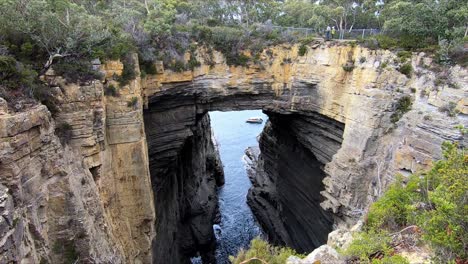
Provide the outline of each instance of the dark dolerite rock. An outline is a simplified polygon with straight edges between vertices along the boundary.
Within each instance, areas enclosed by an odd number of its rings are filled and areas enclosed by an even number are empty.
[[[341,145],[341,138],[344,128],[342,124],[317,114],[282,114],[267,112],[270,118],[260,138],[260,154],[251,148],[246,153],[251,160],[248,172],[253,185],[248,194],[248,202],[252,209],[254,214],[266,232],[271,242],[289,246],[301,252],[309,252],[326,242],[327,236],[332,229],[333,221],[332,216],[321,208],[320,203],[322,199],[320,192],[323,188],[322,180],[325,176],[323,170],[324,163],[328,163]]]
[[[210,120],[207,114],[195,114],[193,105],[181,105],[168,110],[159,111],[158,107],[152,108],[152,112],[145,113],[145,124],[148,137],[151,178],[155,197],[156,216],[156,229],[157,235],[153,244],[153,263],[189,263],[191,257],[201,253],[204,263],[215,263],[214,254],[216,242],[212,227],[219,214],[217,194],[217,187],[225,182],[220,158],[211,136]]]

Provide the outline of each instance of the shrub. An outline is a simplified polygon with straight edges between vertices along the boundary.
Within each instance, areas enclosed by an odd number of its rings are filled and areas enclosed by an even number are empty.
[[[305,257],[300,255],[299,255],[292,249],[284,247],[279,247],[273,246],[269,244],[265,241],[259,238],[256,238],[251,241],[250,249],[246,250],[243,249],[238,252],[237,256],[232,256],[228,257],[233,264],[248,263],[244,261],[259,259],[267,263],[272,264],[284,264],[289,256],[295,255],[301,257]],[[255,261],[250,263],[256,263]]]
[[[188,62],[188,68],[192,70],[192,71],[197,67],[201,66],[201,64],[197,59],[194,53],[195,52],[191,52],[190,54],[190,58]]]
[[[184,62],[181,60],[176,60],[172,63],[171,63],[169,68],[176,72],[182,72],[186,70],[186,66]]]
[[[383,49],[390,49],[394,48],[398,46],[398,40],[395,39],[386,35],[377,35],[375,38],[377,42],[379,47]]]
[[[411,63],[406,63],[404,64],[400,67],[399,67],[398,71],[403,74],[407,76],[409,78],[410,78],[413,71],[413,67],[412,67]]]
[[[411,175],[405,182],[401,176],[369,209],[368,216],[363,231],[357,234],[348,249],[344,252],[347,256],[358,258],[363,262],[382,263],[407,263],[400,256],[391,256],[392,248],[389,239],[395,239],[395,235],[390,237],[389,232],[401,230],[414,225],[422,234],[422,243],[430,245],[434,253],[435,261],[439,263],[464,263],[468,257],[466,246],[468,242],[468,231],[466,227],[468,223],[466,202],[468,198],[468,157],[465,148],[459,148],[457,144],[446,142],[442,144],[443,159],[435,163],[431,170],[424,175]],[[370,259],[377,252],[385,256],[379,260]]]
[[[348,63],[342,66],[342,67],[345,72],[352,72],[354,69],[355,68],[354,64]]]
[[[38,74],[28,66],[25,65],[19,62],[14,58],[10,56],[6,56],[0,55],[0,85],[13,90],[24,89],[31,90],[35,88],[38,84],[37,80]]]
[[[122,59],[123,65],[124,67],[121,76],[119,76],[117,80],[120,84],[122,86],[129,85],[130,81],[134,80],[137,76],[135,69],[135,63],[132,56],[126,56],[126,57]]]
[[[391,116],[391,122],[394,123],[398,122],[402,116],[410,110],[412,105],[412,100],[410,96],[402,96],[397,102],[395,106],[395,110],[393,114]]]
[[[397,53],[397,57],[401,60],[399,61],[403,63],[405,62],[410,59],[411,59],[412,55],[413,54],[409,51],[400,51]]]
[[[298,56],[303,56],[307,53],[307,49],[308,50],[306,45],[304,44],[302,44],[299,48],[298,54],[300,55]]]
[[[56,127],[55,132],[56,134],[59,138],[62,144],[64,145],[69,143],[72,137],[72,126],[69,124],[65,122],[61,123],[59,123]]]
[[[416,93],[416,88],[412,87],[410,89],[411,93]]]
[[[64,77],[67,82],[74,83],[83,83],[91,81],[97,79],[101,79],[102,77],[101,73],[93,69],[91,62],[87,60],[83,60],[76,58],[72,58],[68,57],[62,59],[53,65],[53,68],[56,74]]]
[[[459,113],[459,111],[455,108],[457,108],[457,104],[454,102],[449,102],[448,104],[439,108],[439,111],[444,112],[448,114],[448,116],[453,117],[457,116]]]
[[[367,232],[362,232],[358,233],[353,237],[353,241],[349,246],[342,254],[350,258],[357,258],[362,263],[368,263],[372,261],[370,258],[372,255],[381,254],[385,256],[389,255],[391,251],[390,243],[391,239],[386,232],[380,232],[371,231]]]
[[[409,180],[408,185],[404,188],[403,180],[400,176],[396,182],[392,184],[381,198],[371,206],[367,218],[367,226],[372,230],[384,229],[394,231],[400,227],[406,225],[411,213],[415,210],[412,206],[413,202],[420,199],[419,194],[415,191],[418,187],[417,182],[418,180],[416,175]]]
[[[119,96],[119,92],[117,88],[113,85],[111,84],[106,87],[105,88],[104,93],[106,96],[110,96],[117,97]]]
[[[380,66],[381,69],[385,69],[388,65],[388,61],[384,61]]]
[[[141,72],[145,72],[147,74],[152,75],[157,74],[157,70],[154,62],[152,61],[147,61],[139,60],[140,62],[140,68]]]
[[[138,103],[138,99],[137,97],[133,97],[130,99],[131,100],[127,102],[127,107],[132,108],[134,108],[135,109]]]
[[[359,62],[362,64],[366,62],[366,57],[362,57],[364,56],[360,57]]]

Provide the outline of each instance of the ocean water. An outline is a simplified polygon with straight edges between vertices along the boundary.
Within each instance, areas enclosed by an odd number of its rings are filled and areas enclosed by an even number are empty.
[[[249,146],[258,146],[257,136],[261,133],[268,117],[259,110],[250,110],[248,111],[222,112],[210,112],[211,124],[216,139],[218,143],[221,159],[223,163],[225,176],[225,185],[219,189],[219,202],[221,217],[221,223],[214,226],[215,232],[217,239],[217,264],[222,264],[229,263],[228,259],[229,255],[235,255],[239,249],[248,247],[252,239],[262,234],[261,230],[246,202],[246,197],[251,184],[246,171],[245,164],[243,160],[244,152]],[[251,124],[244,122],[250,117],[262,117],[264,121],[262,124]]]

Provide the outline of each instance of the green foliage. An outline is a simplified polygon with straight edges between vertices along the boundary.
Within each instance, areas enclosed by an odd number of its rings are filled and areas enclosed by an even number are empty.
[[[405,229],[404,228],[410,226],[416,226],[422,230],[422,242],[431,246],[434,252],[435,261],[441,263],[453,263],[457,260],[465,261],[468,257],[466,249],[468,242],[468,231],[466,227],[468,223],[468,156],[464,148],[460,149],[457,144],[446,142],[442,145],[444,160],[437,161],[428,173],[421,175],[413,175],[406,179],[399,177],[395,183],[370,207],[366,224],[363,232],[358,233],[346,252],[346,256],[359,258],[362,262],[383,263],[406,263],[399,257],[390,260],[386,258],[391,256],[391,236],[387,233]],[[374,255],[378,251],[385,256],[380,260],[371,260],[369,257]]]
[[[72,137],[72,127],[70,124],[63,122],[64,123],[59,123],[56,127],[55,131],[56,135],[60,138],[60,140],[63,145],[68,144]]]
[[[304,44],[303,44],[299,47],[299,51],[298,52],[299,56],[304,56],[307,52],[308,49],[306,45]]]
[[[401,60],[399,61],[403,63],[406,62],[408,60],[410,60],[412,56],[412,53],[409,51],[400,51],[397,53],[397,57]]]
[[[73,58],[69,57],[71,58],[66,58],[62,59],[53,66],[53,68],[56,74],[61,76],[65,78],[67,82],[72,83],[83,83],[102,78],[102,75],[97,71],[93,69],[90,61],[77,59],[78,58]]]
[[[201,64],[197,59],[194,52],[191,52],[190,54],[190,58],[188,62],[188,68],[192,70],[192,71],[197,67],[201,66]]]
[[[352,72],[354,70],[355,66],[352,64],[348,64],[348,63],[342,66],[342,67],[345,72]]]
[[[383,196],[376,202],[370,208],[367,219],[367,226],[372,230],[378,230],[382,228],[387,230],[396,231],[399,227],[407,225],[407,223],[415,209],[413,206],[413,201],[420,200],[420,194],[416,191],[418,187],[417,183],[419,180],[417,176],[412,176],[409,180],[405,188],[401,177],[398,178],[396,182],[391,185]]]
[[[118,97],[119,95],[118,87],[117,89],[114,85],[110,84],[109,85],[105,87],[104,94],[107,96],[109,96]]]
[[[138,103],[138,98],[136,97],[132,97],[127,103],[127,107],[132,108],[136,108],[136,107]]]
[[[410,110],[411,110],[412,104],[412,100],[410,96],[404,96],[400,98],[395,105],[395,110],[393,114],[392,114],[390,118],[392,123],[395,123],[399,121],[402,116]]]
[[[359,261],[359,263],[396,263],[394,262],[387,262],[387,260],[397,260],[397,257],[393,256],[390,256],[392,249],[390,244],[391,242],[391,237],[385,232],[368,231],[370,232],[363,232],[357,233],[353,238],[353,240],[349,247],[342,253],[346,256],[352,258],[357,258]],[[371,259],[371,256],[376,254],[382,254],[387,258],[386,262],[378,262],[379,260]],[[401,263],[410,263],[404,259]]]
[[[412,67],[411,63],[406,63],[402,65],[398,68],[398,70],[399,72],[405,75],[409,78],[410,78],[413,71],[413,67]]]
[[[259,259],[267,263],[272,264],[282,264],[286,263],[287,258],[293,255],[304,257],[304,256],[299,255],[292,249],[284,247],[279,247],[273,246],[269,244],[265,241],[259,238],[254,238],[251,242],[250,248],[247,250],[242,249],[238,253],[236,257],[230,256],[229,258],[232,264],[237,264],[244,263],[244,261],[252,260],[251,264],[252,263],[258,263],[256,262],[252,262],[256,259]]]
[[[126,56],[122,61],[124,67],[121,76],[118,77],[118,81],[122,87],[123,86],[128,85],[131,81],[135,79],[137,76],[135,69],[135,62],[132,56]]]
[[[168,65],[169,66],[168,68],[175,71],[176,72],[182,72],[186,70],[186,66],[184,62],[181,60],[175,60],[175,61]]]
[[[9,89],[17,90],[22,89],[33,89],[36,85],[37,72],[36,72],[29,67],[17,61],[11,56],[0,56],[0,86],[3,86]]]

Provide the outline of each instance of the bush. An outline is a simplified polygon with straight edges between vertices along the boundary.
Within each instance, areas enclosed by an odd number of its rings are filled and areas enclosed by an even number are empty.
[[[457,108],[457,104],[454,102],[449,102],[448,104],[439,108],[439,111],[444,112],[448,114],[448,116],[453,117],[457,116],[459,113],[459,111],[455,108]]]
[[[391,116],[391,122],[394,123],[398,122],[402,116],[410,110],[411,110],[412,104],[412,100],[410,96],[402,96],[397,102],[395,106],[395,110],[393,114]]]
[[[105,88],[104,93],[106,96],[110,96],[117,97],[119,96],[119,92],[117,88],[113,85],[111,84],[106,87]]]
[[[133,97],[130,99],[131,100],[127,102],[127,107],[132,108],[134,108],[135,109],[138,103],[138,99],[137,97]]]
[[[143,74],[143,72],[146,74],[152,75],[157,74],[157,70],[154,62],[152,61],[144,61],[141,59],[139,59],[140,63],[140,69]]]
[[[259,238],[256,238],[251,241],[250,249],[246,250],[240,250],[236,257],[231,256],[229,257],[230,261],[234,264],[249,263],[244,261],[259,259],[267,263],[272,264],[284,264],[289,256],[295,255],[302,258],[303,256],[299,255],[292,249],[284,247],[279,247],[273,246],[269,244],[265,241]],[[250,262],[253,263],[258,263],[256,262]]]
[[[342,66],[342,67],[345,72],[352,72],[354,69],[355,68],[354,64],[348,63]]]
[[[382,263],[406,263],[401,257],[391,256],[392,249],[388,239],[396,237],[388,235],[390,231],[402,230],[406,227],[414,226],[422,232],[422,243],[430,245],[434,253],[435,261],[441,263],[465,263],[468,257],[468,252],[465,247],[468,243],[468,231],[466,227],[468,223],[467,210],[468,190],[468,157],[465,148],[459,148],[457,144],[446,142],[442,144],[443,159],[435,163],[431,170],[424,175],[411,175],[405,182],[401,176],[370,208],[363,232],[358,233],[348,248],[344,253],[348,256],[358,258],[363,262]],[[377,251],[385,256],[379,260],[371,260]],[[392,257],[391,262],[387,257]]]
[[[362,57],[364,56],[360,57],[359,62],[362,64],[366,62],[366,57]]]
[[[190,58],[188,62],[188,68],[193,71],[196,67],[200,67],[201,65],[201,64],[197,59],[194,53],[195,52],[191,52],[190,54]]]
[[[17,61],[13,57],[9,56],[4,56],[0,55],[0,86],[3,86],[9,89],[16,90],[22,89],[27,92],[32,90],[38,85],[37,78],[38,74],[33,70],[29,67]]]
[[[132,56],[126,56],[126,57],[122,59],[122,62],[124,67],[121,76],[119,76],[117,80],[120,84],[122,86],[128,85],[131,81],[135,79],[137,76],[135,69],[135,63]]]
[[[72,83],[85,83],[94,80],[103,78],[102,77],[101,73],[93,69],[92,65],[90,61],[67,57],[62,59],[53,65],[53,68],[56,74],[63,77],[67,82]]]
[[[413,54],[409,51],[400,51],[397,53],[397,57],[401,60],[399,61],[403,63],[405,62],[409,59],[411,59],[412,55]]]
[[[392,184],[381,198],[371,206],[367,218],[367,226],[372,230],[387,229],[385,230],[396,231],[399,227],[407,225],[414,208],[412,207],[413,201],[420,200],[420,196],[416,191],[418,178],[415,176],[410,179],[408,185],[404,188],[402,177],[398,177],[396,182]]]
[[[58,136],[62,144],[64,145],[69,143],[72,137],[72,127],[70,124],[63,122],[65,123],[59,123],[56,127],[55,132],[57,136]]]
[[[349,246],[342,254],[350,258],[356,258],[362,263],[368,263],[372,262],[371,256],[379,254],[386,256],[390,254],[391,250],[391,246],[390,245],[391,239],[386,232],[380,232],[371,231],[367,232],[362,232],[358,233],[353,237],[353,241]]]
[[[403,64],[403,65],[399,67],[398,71],[403,74],[407,76],[409,78],[410,78],[413,71],[413,67],[412,67],[411,63],[407,63]]]
[[[298,52],[299,56],[304,56],[307,52],[308,49],[306,45],[304,44],[303,44],[299,47],[299,51]]]
[[[169,65],[169,69],[170,69],[176,72],[182,72],[186,70],[186,66],[184,62],[181,60],[175,60],[174,62]]]

